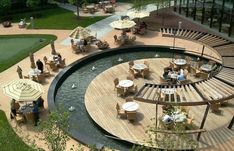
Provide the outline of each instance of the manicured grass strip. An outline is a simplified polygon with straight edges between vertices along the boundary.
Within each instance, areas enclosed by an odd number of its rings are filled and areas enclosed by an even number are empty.
[[[30,19],[29,19],[32,15],[34,18],[34,28],[39,29],[68,29],[70,30],[75,28],[78,26],[86,27],[90,25],[107,17],[108,16],[83,17],[79,17],[79,19],[77,19],[77,16],[71,11],[66,10],[62,8],[56,7],[56,8],[38,11],[34,12],[18,14],[13,16],[13,21],[18,23],[20,20],[21,19],[26,18],[26,22],[30,22]],[[31,28],[30,24],[27,28]]]
[[[28,56],[30,52],[35,52],[42,48],[50,43],[51,40],[53,40],[57,39],[57,37],[53,35],[0,35],[0,45],[1,43],[0,52],[1,55],[0,60],[0,72],[1,72],[15,64],[23,59]],[[42,39],[41,43],[40,40],[40,39]],[[30,40],[31,38],[31,42]]]
[[[0,110],[0,150],[3,151],[33,151],[33,149],[26,145],[22,140],[14,131],[11,126],[8,122],[8,121],[4,112]]]

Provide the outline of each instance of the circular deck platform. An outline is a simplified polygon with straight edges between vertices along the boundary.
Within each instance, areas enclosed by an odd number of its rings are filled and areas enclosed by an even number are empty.
[[[106,131],[122,140],[125,140],[134,143],[139,144],[150,145],[146,143],[148,136],[145,131],[149,128],[146,126],[152,125],[154,121],[150,120],[155,118],[156,107],[154,104],[136,101],[139,105],[139,109],[137,111],[137,120],[133,123],[132,123],[125,119],[121,119],[117,117],[116,105],[118,102],[121,106],[125,102],[125,98],[119,97],[114,89],[114,84],[113,79],[118,78],[121,80],[125,79],[129,74],[129,70],[128,63],[123,63],[110,68],[103,72],[96,77],[90,84],[86,91],[85,98],[85,105],[88,112],[92,119],[101,127]],[[138,86],[138,88],[142,87],[146,83],[150,83],[159,84],[160,80],[160,77],[163,73],[163,68],[169,65],[171,59],[165,58],[156,58],[152,59],[145,59],[133,61],[136,63],[143,63],[144,60],[147,60],[150,64],[150,69],[151,73],[149,78],[147,79],[140,78],[134,79],[134,84]],[[205,108],[204,106],[197,106],[190,111],[194,113],[196,121],[194,123],[198,126],[202,118]],[[213,124],[209,125],[209,129],[215,129],[222,125],[217,121],[217,125]],[[201,79],[190,78],[194,82],[200,81]],[[216,117],[214,116],[209,117],[214,120]],[[158,112],[161,113],[161,106]],[[229,115],[229,112],[225,113]]]

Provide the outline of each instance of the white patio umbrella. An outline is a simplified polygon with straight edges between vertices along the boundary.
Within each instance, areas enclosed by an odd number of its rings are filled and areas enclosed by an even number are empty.
[[[84,28],[80,26],[79,26],[73,30],[69,35],[70,38],[75,39],[83,39],[88,37],[91,36],[91,31],[88,29]]]
[[[150,15],[150,13],[145,11],[131,11],[127,13],[127,16],[131,17],[129,18],[131,19],[138,18],[142,18],[146,17]]]
[[[44,92],[42,85],[31,80],[27,79],[18,79],[10,82],[4,86],[3,85],[3,90],[4,94],[18,101],[33,101],[38,99]]]
[[[112,26],[111,27],[119,29],[124,29],[131,28],[137,24],[133,21],[129,20],[116,20],[118,21],[114,21],[108,25]]]

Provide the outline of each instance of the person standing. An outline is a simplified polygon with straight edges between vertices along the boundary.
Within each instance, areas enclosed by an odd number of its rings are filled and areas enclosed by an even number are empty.
[[[36,101],[33,101],[33,112],[34,122],[34,126],[37,126],[39,119],[39,109],[38,105]]]
[[[13,117],[16,116],[16,109],[17,111],[16,106],[16,100],[14,99],[12,99],[10,103],[11,110],[10,117],[11,119],[15,118]]]
[[[44,66],[42,62],[41,62],[39,58],[36,63],[38,69],[42,71],[40,72],[43,73],[43,70]]]

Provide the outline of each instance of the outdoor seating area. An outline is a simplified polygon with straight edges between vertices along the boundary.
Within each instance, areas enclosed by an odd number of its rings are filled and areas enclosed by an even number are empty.
[[[132,1],[102,0],[104,1],[78,1],[74,4],[70,1],[43,2],[33,5],[24,3],[25,8],[12,10],[15,6],[5,7],[2,13],[3,27],[0,27],[0,42],[2,46],[1,52],[0,63],[2,90],[1,95],[0,110],[6,122],[20,141],[22,150],[34,149],[28,141],[32,140],[36,150],[53,150],[51,143],[60,144],[61,149],[54,150],[90,150],[93,143],[94,149],[101,150],[163,150],[197,150],[201,149],[210,150],[228,150],[233,147],[234,133],[233,129],[234,67],[234,44],[231,23],[234,19],[229,12],[233,12],[231,7],[226,13],[226,5],[233,2],[229,0],[219,4],[215,1],[208,6],[206,0],[202,3],[198,1],[172,2],[162,9],[161,4],[140,6],[149,1],[138,4]],[[49,137],[50,141],[43,138],[47,131],[46,122],[53,125],[51,129],[62,130],[57,137]],[[12,146],[17,142],[13,137],[6,133],[10,138],[1,138]],[[219,34],[219,30],[228,32],[229,37]],[[54,112],[59,120],[50,121]],[[210,30],[213,26],[220,26],[218,30]],[[188,20],[180,16],[184,15],[192,17]],[[219,7],[218,15],[212,14]],[[193,22],[200,20],[202,25]],[[64,127],[57,127],[62,122]],[[184,8],[194,6],[194,9]],[[67,143],[61,142],[63,138]],[[207,14],[208,8],[211,14]],[[17,150],[13,147],[9,150]],[[82,143],[81,147],[76,144]],[[26,13],[22,13],[24,9]]]

